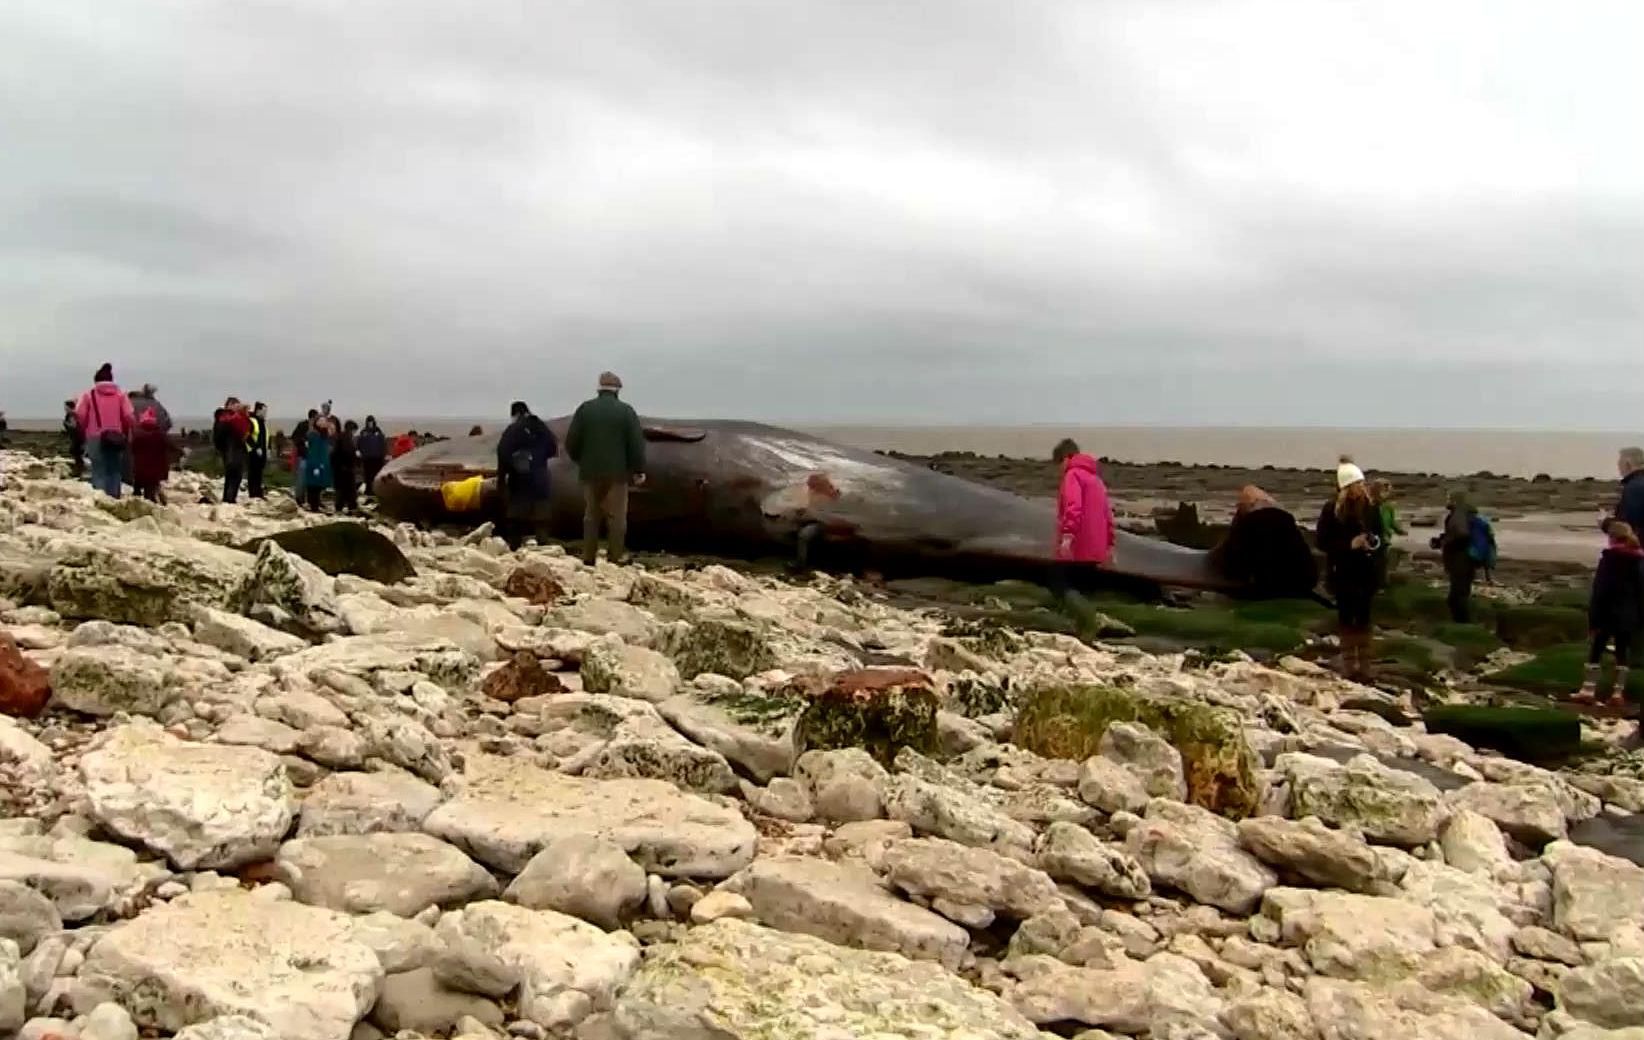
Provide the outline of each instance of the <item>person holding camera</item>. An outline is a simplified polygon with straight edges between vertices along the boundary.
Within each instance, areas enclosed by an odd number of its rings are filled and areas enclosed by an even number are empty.
[[[1344,674],[1355,681],[1367,682],[1370,678],[1372,655],[1372,605],[1379,581],[1378,554],[1386,538],[1381,513],[1372,499],[1363,470],[1344,457],[1337,471],[1338,494],[1322,510],[1316,530],[1316,543],[1327,559],[1327,583],[1336,600]]]

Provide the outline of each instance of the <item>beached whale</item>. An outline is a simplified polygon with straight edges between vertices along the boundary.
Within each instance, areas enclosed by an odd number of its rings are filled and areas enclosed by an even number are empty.
[[[796,431],[751,422],[646,419],[647,482],[630,493],[629,541],[632,546],[747,557],[795,554],[802,528],[820,532],[817,561],[820,565],[898,575],[935,574],[978,581],[1018,578],[1045,581],[1054,562],[1054,506]],[[394,519],[433,524],[476,524],[497,514],[499,505],[492,482],[480,512],[456,514],[447,511],[440,489],[447,482],[495,474],[498,433],[432,443],[391,462],[375,480],[379,511]],[[1075,568],[1075,583],[1163,585],[1240,592],[1236,585],[1218,573],[1206,553],[1120,532],[1113,561],[1103,570],[1087,565]],[[574,464],[563,457],[553,459],[550,534],[571,539],[581,535],[583,506]],[[548,421],[562,442],[569,418]]]

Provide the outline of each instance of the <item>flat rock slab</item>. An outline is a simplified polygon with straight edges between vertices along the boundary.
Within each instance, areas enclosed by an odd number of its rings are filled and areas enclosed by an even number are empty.
[[[179,869],[227,868],[271,857],[294,817],[293,786],[277,756],[257,748],[208,745],[180,740],[151,725],[127,725],[112,732],[104,744],[84,757],[80,767],[95,820],[114,833],[142,844],[167,857]]]
[[[736,810],[682,791],[667,782],[645,779],[596,780],[562,775],[502,758],[478,756],[470,760],[455,797],[434,811],[424,823],[425,831],[461,847],[483,863],[515,875],[552,839],[575,834],[608,839],[648,871],[667,877],[724,878],[753,860],[757,836],[752,824]]]
[[[298,835],[305,838],[324,835],[419,831],[425,819],[440,802],[441,796],[437,788],[411,775],[390,772],[368,773],[347,772],[328,775],[313,786],[303,801]]]
[[[1425,779],[1441,792],[1457,791],[1475,781],[1421,759],[1402,758],[1390,755],[1372,755],[1379,763],[1387,768],[1409,773]],[[1360,748],[1325,745],[1309,749],[1308,754],[1328,759],[1343,765],[1366,752]],[[1281,752],[1275,749],[1270,753],[1263,756],[1270,768]]]
[[[486,870],[452,845],[422,833],[382,833],[297,839],[282,845],[275,864],[298,901],[349,913],[389,912],[402,917],[412,917],[431,905],[448,908],[497,895],[497,883]]]
[[[111,1000],[125,1007],[139,1026],[170,1032],[226,1015],[243,1015],[268,1025],[284,1040],[347,1040],[354,1026],[375,1003],[384,974],[375,953],[352,938],[350,918],[332,911],[232,891],[189,896],[153,908],[111,932],[91,948],[79,975],[76,1002]]]
[[[1026,1019],[993,994],[976,988],[933,962],[909,960],[893,953],[850,950],[813,937],[776,931],[740,921],[723,919],[690,931],[675,945],[654,950],[616,1004],[615,1023],[626,1040],[675,1040],[711,1037],[781,1037],[796,1040],[829,1040],[846,1037],[948,1037],[966,1040],[1037,1040],[1041,1035]]]
[[[871,870],[862,864],[840,863],[810,857],[782,856],[761,859],[723,884],[720,889],[746,897],[760,923],[784,931],[811,935],[843,946],[901,954],[913,959],[935,961],[955,971],[966,957],[970,939],[966,930],[928,910],[894,896]]]

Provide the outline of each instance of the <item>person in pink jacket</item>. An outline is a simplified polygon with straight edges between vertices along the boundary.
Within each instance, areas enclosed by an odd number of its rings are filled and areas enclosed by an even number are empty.
[[[120,498],[125,455],[135,428],[134,410],[130,400],[114,381],[111,365],[106,363],[96,371],[93,387],[81,396],[75,408],[76,419],[83,433],[90,462],[92,486],[114,498]]]
[[[1057,560],[1067,562],[1105,564],[1111,559],[1115,542],[1115,529],[1111,506],[1098,461],[1090,455],[1081,453],[1075,441],[1066,438],[1056,446],[1052,458],[1062,466],[1057,515]]]

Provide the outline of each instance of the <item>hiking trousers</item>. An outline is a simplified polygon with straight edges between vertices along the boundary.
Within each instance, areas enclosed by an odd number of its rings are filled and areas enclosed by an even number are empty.
[[[584,542],[582,558],[584,563],[591,565],[597,561],[602,519],[606,526],[608,534],[608,557],[613,564],[624,559],[629,487],[627,477],[622,478],[589,480],[583,483],[585,507],[583,524]]]

